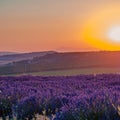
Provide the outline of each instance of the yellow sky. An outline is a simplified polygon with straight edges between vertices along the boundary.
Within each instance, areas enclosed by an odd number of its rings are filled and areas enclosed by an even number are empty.
[[[102,31],[106,32],[107,28],[115,24],[119,19],[116,14],[119,16],[120,10],[119,8],[117,11],[113,9],[116,8],[116,4],[120,8],[120,4],[119,0],[63,0],[58,1],[54,0],[23,0],[19,1],[13,0],[7,0],[3,1],[0,1],[0,51],[18,51],[22,52],[31,51],[54,50],[72,51],[95,50],[99,50],[109,48],[111,47],[113,51],[114,48],[108,44],[110,42],[105,42],[106,45],[104,47],[98,45],[101,39],[106,41],[108,40],[105,35]],[[105,14],[103,13],[108,10],[110,10],[110,15]],[[108,26],[104,24],[109,23]],[[92,40],[95,36],[97,38]],[[110,16],[111,14],[112,12],[112,16]],[[116,24],[120,24],[119,22]]]
[[[87,19],[83,26],[82,33],[81,35],[83,40],[87,41],[89,43],[93,46],[100,49],[105,50],[120,50],[120,15],[119,17],[120,11],[120,4],[112,3],[114,4],[108,5],[99,10],[91,16],[88,21]]]

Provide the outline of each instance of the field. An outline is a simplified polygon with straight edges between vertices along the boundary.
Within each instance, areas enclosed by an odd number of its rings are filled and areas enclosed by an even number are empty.
[[[18,76],[25,75],[40,76],[73,76],[82,74],[86,75],[95,73],[93,74],[104,74],[102,73],[107,74],[111,74],[111,73],[115,74],[119,74],[120,72],[120,68],[106,68],[100,67],[102,68],[89,68],[75,69],[60,70],[49,71],[35,72],[30,73],[18,74],[11,74],[7,76]]]
[[[117,74],[115,73],[119,74],[120,72],[120,68],[83,68],[81,69],[73,69],[69,70],[71,69],[66,70],[62,70],[50,71],[38,72],[34,73],[30,73],[30,75],[34,75],[47,76],[71,76],[83,74],[86,75],[95,73],[93,74],[104,74],[102,73],[108,74],[112,73]]]
[[[114,74],[102,74],[100,75],[89,75],[67,76],[56,76],[52,77],[29,76],[14,76],[4,77],[0,77],[0,117],[4,120],[5,120],[8,116],[9,120],[13,120],[14,117],[18,120],[39,120],[38,115],[42,116],[44,120],[45,120],[46,117],[48,120],[120,120],[120,75]]]

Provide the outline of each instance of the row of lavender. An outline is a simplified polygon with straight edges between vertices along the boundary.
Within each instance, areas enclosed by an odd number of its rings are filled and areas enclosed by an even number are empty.
[[[17,120],[24,120],[29,119],[27,120],[36,119],[36,114],[44,115],[48,117],[50,120],[54,119],[55,120],[120,120],[120,85],[120,75],[116,75],[112,74],[107,75],[103,74],[104,75],[82,75],[78,76],[60,77],[42,77],[38,76],[34,77],[32,76],[10,77],[0,77],[0,116],[4,120],[6,119],[6,116],[9,116],[9,119],[13,120],[13,116],[17,116]]]

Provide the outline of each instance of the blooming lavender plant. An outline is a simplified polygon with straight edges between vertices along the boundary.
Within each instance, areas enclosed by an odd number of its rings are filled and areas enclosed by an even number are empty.
[[[120,75],[111,74],[107,75],[106,74],[103,74],[99,75],[90,75],[68,76],[50,77],[34,76],[30,76],[8,77],[0,77],[0,116],[4,120],[6,119],[6,116],[9,116],[9,119],[12,120],[14,115],[18,120],[32,120],[33,118],[37,120],[36,115],[37,114],[44,115],[50,119],[51,120],[106,120],[120,120],[120,106]]]

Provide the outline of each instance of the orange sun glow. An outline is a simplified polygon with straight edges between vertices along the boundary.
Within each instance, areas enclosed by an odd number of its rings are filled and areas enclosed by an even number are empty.
[[[113,6],[109,6],[103,9],[99,12],[97,11],[91,18],[87,20],[83,26],[82,33],[82,39],[93,46],[94,47],[98,48],[102,50],[120,50],[120,15],[119,17],[120,11],[120,5],[111,5]]]

